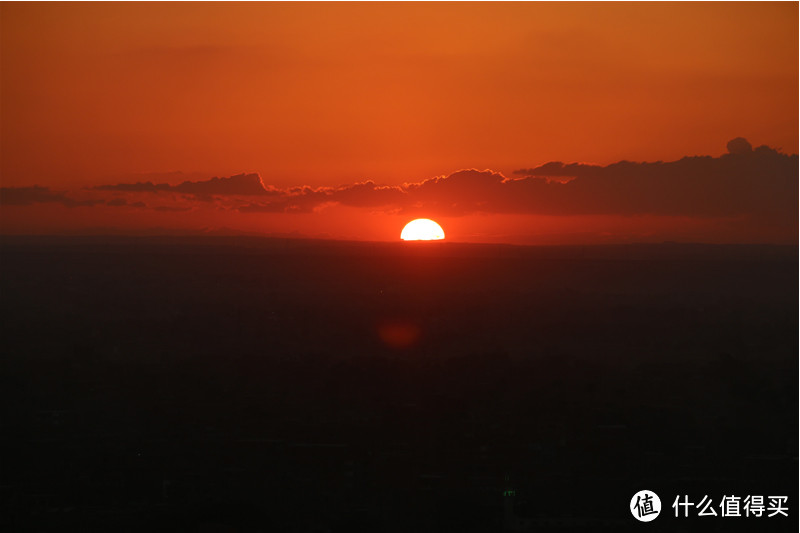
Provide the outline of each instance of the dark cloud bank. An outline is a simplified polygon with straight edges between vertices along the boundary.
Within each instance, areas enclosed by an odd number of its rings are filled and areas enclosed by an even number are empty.
[[[102,200],[76,200],[68,196],[66,192],[53,191],[46,187],[34,186],[30,187],[4,187],[0,188],[0,204],[10,206],[20,206],[31,205],[37,203],[51,203],[63,205],[67,207],[72,207],[91,206],[104,203]]]
[[[239,200],[225,206],[246,213],[303,213],[330,203],[402,213],[422,212],[455,216],[478,213],[561,215],[652,215],[708,217],[735,217],[748,216],[796,224],[798,200],[798,158],[764,146],[753,149],[745,139],[738,138],[728,142],[728,152],[720,157],[702,156],[685,157],[673,162],[620,162],[604,166],[576,163],[551,162],[537,167],[517,170],[511,179],[490,170],[461,170],[451,174],[401,186],[380,186],[370,181],[333,188],[300,187],[281,189],[265,186],[257,173],[199,181],[185,181],[177,185],[147,182],[101,186],[94,190],[120,193],[180,193],[183,202]],[[2,189],[1,203],[9,205],[54,202],[71,207],[96,204],[142,206],[119,199],[80,202],[42,187]]]
[[[300,188],[285,190],[265,201],[255,201],[238,209],[248,212],[306,212],[328,201],[344,205],[410,212],[422,211],[455,216],[480,212],[490,213],[559,215],[651,215],[717,217],[753,216],[797,220],[798,156],[781,153],[766,146],[753,149],[746,140],[739,138],[728,143],[728,153],[718,157],[705,156],[687,157],[671,162],[620,162],[604,166],[575,163],[552,162],[537,167],[517,170],[511,179],[490,170],[462,170],[449,175],[401,186],[379,186],[371,181],[335,188]]]
[[[149,181],[130,184],[125,184],[98,186],[97,190],[133,192],[158,192],[165,191],[201,195],[261,195],[280,194],[277,190],[267,189],[258,174],[242,174],[224,178],[215,177],[205,181],[185,181],[177,185],[170,185],[166,183],[155,184]]]

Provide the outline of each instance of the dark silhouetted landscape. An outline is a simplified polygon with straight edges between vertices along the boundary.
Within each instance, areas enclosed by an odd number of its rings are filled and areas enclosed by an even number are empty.
[[[641,530],[627,508],[632,494],[646,487],[662,496],[662,516],[648,527],[653,531],[793,531],[797,528],[798,370],[797,246],[676,244],[546,247],[441,243],[378,243],[220,237],[4,237],[0,251],[2,319],[2,455],[0,512],[6,531],[236,531],[427,532],[579,530],[598,531]],[[789,517],[676,519],[670,505],[677,494],[699,498],[755,494],[788,496]]]

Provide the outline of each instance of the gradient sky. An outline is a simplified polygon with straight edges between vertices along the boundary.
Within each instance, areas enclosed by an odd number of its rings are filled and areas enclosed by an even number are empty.
[[[294,3],[2,4],[2,124],[2,187],[45,187],[59,191],[141,181],[170,183],[256,172],[266,187],[334,187],[368,181],[387,186],[416,183],[464,169],[490,169],[506,177],[554,161],[607,165],[620,161],[674,161],[686,156],[724,154],[727,142],[738,136],[792,155],[798,152],[798,3],[698,3],[392,3],[376,4]],[[308,214],[230,212],[230,206],[216,205],[212,214],[197,206],[174,212],[35,202],[3,209],[3,232],[48,232],[58,224],[75,229],[167,227],[188,229],[226,227],[259,232],[288,232],[344,238],[394,239],[402,212],[340,206]],[[518,242],[596,242],[602,232],[626,240],[648,237],[687,240],[771,240],[766,233],[741,238],[742,226],[708,230],[708,215],[692,224],[692,213],[443,213],[461,239]],[[631,216],[652,216],[644,232],[635,233]]]

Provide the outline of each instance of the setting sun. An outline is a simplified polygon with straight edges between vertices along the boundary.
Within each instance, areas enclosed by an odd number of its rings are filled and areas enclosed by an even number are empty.
[[[406,224],[401,233],[401,240],[441,240],[445,238],[444,232],[440,225],[434,221],[429,219],[416,219]]]

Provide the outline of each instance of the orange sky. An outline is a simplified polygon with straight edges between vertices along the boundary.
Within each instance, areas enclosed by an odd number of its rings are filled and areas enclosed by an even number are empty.
[[[417,182],[466,168],[491,169],[511,178],[515,171],[555,161],[609,164],[618,161],[672,161],[688,155],[723,155],[726,141],[738,136],[794,154],[798,151],[798,3],[422,3],[91,4],[2,3],[2,186],[10,187],[40,186],[63,189],[150,180],[148,175],[181,171],[192,179],[257,172],[268,186],[335,186],[371,180],[383,186]],[[31,214],[5,214],[4,232],[24,231]],[[268,227],[323,234],[297,218]],[[517,224],[497,230],[494,236],[522,231]],[[68,209],[76,227],[88,216]],[[218,224],[249,226],[245,216]],[[358,222],[336,234],[358,233]]]

